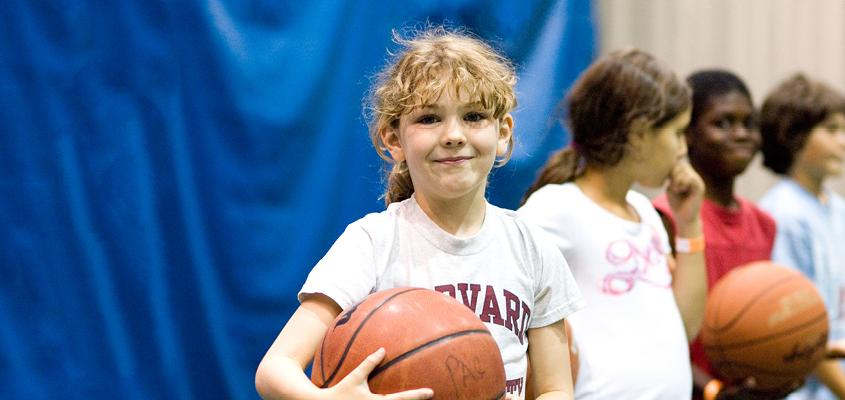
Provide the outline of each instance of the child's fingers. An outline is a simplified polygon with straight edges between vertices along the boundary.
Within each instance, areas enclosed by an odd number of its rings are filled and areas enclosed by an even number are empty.
[[[825,357],[828,358],[845,358],[845,340],[840,340],[836,341],[832,341],[828,343],[826,352]]]
[[[418,400],[429,399],[433,397],[433,390],[426,388],[418,389],[401,392],[383,396],[383,398],[393,400]]]
[[[380,347],[377,351],[371,354],[360,363],[344,380],[352,380],[352,383],[359,383],[367,387],[367,379],[369,375],[381,362],[384,359],[386,351]],[[416,400],[429,399],[433,397],[433,391],[428,388],[421,388],[377,397],[393,400]]]
[[[682,197],[688,193],[689,193],[691,185],[688,181],[678,179],[672,181],[669,190],[671,193]]]
[[[683,166],[678,162],[672,170],[669,177],[669,184],[668,189],[672,192],[676,192],[685,184],[687,179],[684,173]]]
[[[377,351],[371,354],[364,359],[348,376],[354,376],[365,379],[378,365],[382,361],[384,357],[386,352],[384,348],[379,348]]]
[[[370,393],[368,382],[368,376],[383,359],[385,355],[385,351],[382,347],[368,356],[354,369],[335,386],[332,389],[343,396],[343,398],[371,398],[375,397]]]
[[[670,205],[675,212],[680,211],[678,207],[690,208],[689,212],[690,216],[698,214],[697,205],[704,192],[704,184],[701,178],[687,161],[681,161],[675,165],[670,176],[667,194]],[[684,217],[684,215],[679,215],[679,217]]]
[[[690,191],[695,184],[697,176],[695,175],[694,171],[688,163],[683,161],[675,165],[670,176],[670,190],[676,193],[684,193]]]
[[[756,389],[757,385],[756,377],[750,376],[743,381],[743,386],[749,389]]]

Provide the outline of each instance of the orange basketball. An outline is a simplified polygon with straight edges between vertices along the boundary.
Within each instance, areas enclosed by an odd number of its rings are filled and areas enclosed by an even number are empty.
[[[758,388],[764,392],[783,392],[795,382],[806,377],[824,356],[828,337],[828,319],[823,299],[813,283],[800,272],[768,261],[752,262],[732,270],[712,287],[706,306],[705,320],[700,335],[705,351],[713,367],[723,379],[730,383],[738,383],[749,377],[755,378]]]
[[[343,312],[336,318],[316,352],[312,368],[311,379],[317,386],[325,388],[336,384],[379,347],[385,347],[386,354],[382,362],[369,376],[369,385],[372,393],[385,394],[425,387],[433,389],[435,399],[499,399],[505,396],[505,375],[503,362],[498,346],[486,327],[470,309],[451,297],[428,289],[406,287],[387,290],[372,294],[357,305]]]

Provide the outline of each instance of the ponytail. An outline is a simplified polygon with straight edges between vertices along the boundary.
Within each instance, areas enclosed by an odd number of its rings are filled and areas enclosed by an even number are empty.
[[[571,145],[552,155],[522,199],[523,205],[531,194],[547,184],[557,184],[571,181],[583,174],[586,166],[599,170],[616,165],[628,155],[629,137],[632,133],[663,126],[689,108],[691,100],[689,87],[677,78],[672,70],[651,55],[638,49],[630,48],[613,51],[597,60],[580,75],[560,106],[571,134]]]
[[[526,192],[521,201],[521,205],[525,204],[531,194],[547,184],[558,184],[572,181],[578,175],[583,171],[582,158],[573,146],[569,146],[554,153],[548,160],[539,174],[537,179]]]
[[[384,195],[385,203],[387,205],[405,200],[411,197],[414,192],[414,188],[406,162],[402,161],[393,165],[393,169],[389,172],[387,189]]]

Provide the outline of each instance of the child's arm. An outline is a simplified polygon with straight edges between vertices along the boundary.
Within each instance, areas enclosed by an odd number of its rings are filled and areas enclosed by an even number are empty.
[[[824,360],[818,364],[814,371],[815,376],[833,393],[840,399],[845,398],[845,371],[838,360]]]
[[[262,360],[257,370],[255,379],[256,389],[263,399],[372,399],[377,398],[403,400],[428,399],[433,395],[430,389],[422,389],[409,391],[385,396],[375,395],[370,392],[367,382],[368,375],[381,361],[384,356],[384,351],[380,350],[372,354],[347,376],[332,388],[318,389],[303,372],[310,363],[316,350],[334,319],[341,311],[340,307],[332,300],[324,295],[316,294],[305,299],[284,327]]]
[[[538,328],[528,329],[527,334],[529,343],[528,352],[532,375],[529,384],[533,384],[533,393],[537,394],[536,400],[574,399],[568,342],[564,327],[564,319],[553,324]]]
[[[696,336],[703,322],[707,295],[707,279],[704,254],[703,250],[688,253],[678,252],[676,257],[677,267],[673,275],[673,288],[674,296],[683,320],[688,340],[692,341]],[[686,160],[678,163],[671,173],[666,193],[671,208],[675,217],[676,230],[675,235],[682,238],[697,238],[702,236],[703,232],[700,214],[700,208],[704,192],[704,182]]]

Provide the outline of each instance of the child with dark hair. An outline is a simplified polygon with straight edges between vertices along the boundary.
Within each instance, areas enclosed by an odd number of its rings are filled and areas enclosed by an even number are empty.
[[[571,145],[553,154],[528,192],[519,214],[549,232],[568,261],[578,284],[589,305],[588,312],[576,313],[567,319],[571,327],[571,340],[580,360],[575,387],[575,399],[624,399],[628,400],[689,399],[693,390],[687,342],[696,336],[702,322],[706,295],[702,230],[699,209],[705,187],[701,179],[685,160],[686,146],[683,133],[690,119],[690,89],[663,63],[644,51],[623,48],[598,59],[580,76],[566,98],[567,121],[572,133]],[[683,248],[675,258],[670,251],[670,238],[648,198],[630,189],[636,183],[656,188],[668,181],[668,199],[677,221],[676,240]]]
[[[705,254],[709,289],[730,270],[749,262],[770,259],[775,235],[775,222],[771,216],[735,193],[736,178],[745,171],[760,148],[761,138],[751,94],[742,80],[733,73],[722,70],[703,70],[689,76],[686,81],[692,90],[692,109],[690,123],[685,133],[689,162],[705,182],[705,193],[701,208],[701,218],[707,243]],[[701,398],[704,387],[718,376],[711,366],[697,337],[690,346],[696,399]],[[674,230],[674,217],[666,194],[654,198],[653,203],[660,213],[670,231]],[[745,388],[729,388],[719,398],[731,398],[728,392],[736,392]]]
[[[777,222],[777,232],[772,258],[776,262],[799,269],[815,282],[825,300],[830,321],[830,340],[845,339],[845,200],[839,195],[824,187],[825,179],[842,173],[845,159],[845,96],[825,84],[801,74],[796,74],[780,84],[767,97],[761,109],[760,125],[764,165],[785,178],[766,193],[759,203],[761,207],[772,214]],[[845,370],[840,360],[826,360],[815,369],[814,377],[789,399],[824,399],[845,398]]]

